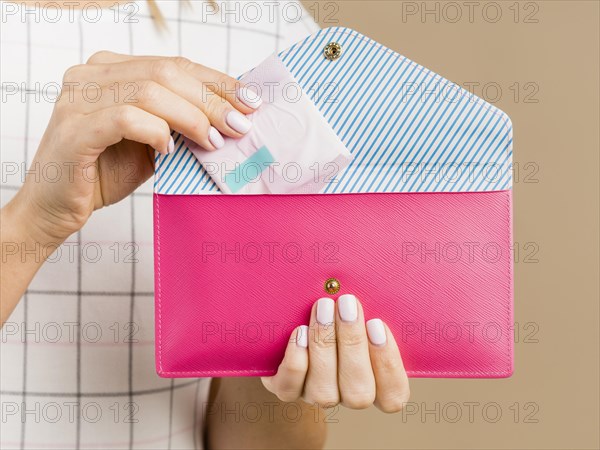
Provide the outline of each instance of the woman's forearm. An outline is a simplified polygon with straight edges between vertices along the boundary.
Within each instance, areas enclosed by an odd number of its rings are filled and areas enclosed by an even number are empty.
[[[206,423],[206,438],[207,448],[214,449],[237,448],[235,449],[274,448],[283,449],[290,448],[319,449],[323,447],[326,434],[326,412],[320,408],[301,401],[290,403],[283,402],[264,388],[259,377],[254,378],[229,378],[213,379],[209,403],[204,408]]]
[[[35,222],[35,218],[32,214],[25,194],[19,192],[9,203],[0,210],[0,236],[2,248],[0,266],[0,327],[4,324],[25,292],[29,284],[38,270],[52,252],[61,244],[62,240],[52,238],[43,232]]]

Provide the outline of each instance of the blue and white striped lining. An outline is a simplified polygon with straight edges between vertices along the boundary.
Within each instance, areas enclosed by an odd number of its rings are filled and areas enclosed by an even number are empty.
[[[322,30],[280,53],[280,58],[353,155],[353,161],[323,188],[323,193],[412,192],[465,192],[505,190],[512,188],[512,128],[510,120],[505,113],[447,80],[353,30],[341,26]],[[219,189],[190,151],[186,148],[180,135],[174,132],[176,150],[172,155],[156,155],[155,193],[163,194],[220,194]],[[332,40],[342,45],[342,55],[336,62],[323,59],[322,48]]]

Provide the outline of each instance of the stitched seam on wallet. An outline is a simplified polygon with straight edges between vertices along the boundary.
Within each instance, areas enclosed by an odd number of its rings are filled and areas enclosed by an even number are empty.
[[[158,281],[157,279],[158,295],[158,350],[159,366],[161,373],[163,372],[162,361],[162,325],[161,302],[161,296],[162,292],[161,285],[161,275],[160,264],[161,264],[160,249],[160,196],[155,197],[156,201],[157,227],[157,273]]]
[[[208,374],[220,375],[227,374],[264,374],[268,370],[213,370],[191,371],[163,371],[162,360],[162,330],[161,295],[160,248],[160,195],[156,195],[157,230],[157,279],[158,292],[157,296],[158,300],[158,350],[159,366],[161,374],[168,375],[178,375],[201,376]],[[485,371],[414,371],[408,370],[406,374],[425,375],[436,375],[440,376],[453,375],[473,376],[483,374],[491,377],[498,376],[505,376],[511,372],[510,331],[511,310],[510,306],[511,298],[511,288],[513,280],[512,272],[510,265],[513,257],[512,252],[509,250],[508,256],[509,260],[509,268],[505,278],[509,281],[506,286],[507,294],[507,298],[505,303],[506,311],[506,339],[507,351],[505,356],[507,360],[505,370],[493,372]],[[506,238],[507,248],[510,249],[511,210],[510,205],[510,201],[512,194],[512,190],[497,192],[507,196],[505,205],[507,213],[506,225]],[[485,195],[485,193],[475,193],[474,191],[473,195],[481,194]],[[389,193],[383,193],[380,195],[389,195]],[[402,193],[395,193],[401,196]]]
[[[512,238],[512,214],[511,207],[512,189],[506,196],[506,242],[508,250],[508,275],[504,278],[508,280],[506,288],[507,292],[507,298],[505,304],[506,309],[507,325],[506,331],[507,335],[506,341],[507,349],[506,357],[507,361],[506,362],[507,366],[505,370],[508,373],[511,369],[511,340],[514,337],[510,335],[510,330],[512,329],[511,318],[511,297],[514,297],[513,284],[513,272],[512,265],[514,260],[513,251],[513,247],[511,242]]]
[[[207,374],[221,375],[226,374],[247,374],[254,373],[261,374],[272,373],[268,370],[257,370],[251,369],[249,370],[213,370],[191,371],[165,371],[160,373],[167,375],[187,375],[201,377]],[[483,371],[473,371],[469,372],[465,371],[415,371],[407,370],[407,375],[463,375],[467,376],[484,375],[491,377],[498,376],[504,376],[510,371],[499,371],[495,372]]]
[[[353,35],[355,39],[359,39],[368,42],[372,47],[379,46],[380,50],[390,53],[412,65],[419,71],[425,73],[425,75],[434,79],[441,79],[460,87],[461,99],[466,95],[471,95],[470,93],[456,84],[440,75],[424,67],[404,56],[370,38],[361,34],[356,31],[340,27],[336,27],[332,29],[324,29],[319,32],[311,39],[307,38],[298,48],[308,44],[313,41],[323,32],[327,34],[341,33],[342,34]],[[500,110],[479,97],[472,95],[476,100],[479,104],[501,118],[506,131],[511,134],[511,128],[508,123],[507,115]],[[512,144],[506,149],[506,155],[510,155]],[[293,47],[282,53],[282,56],[290,51]],[[510,187],[512,190],[512,178]],[[468,192],[477,192],[475,191],[465,191]]]

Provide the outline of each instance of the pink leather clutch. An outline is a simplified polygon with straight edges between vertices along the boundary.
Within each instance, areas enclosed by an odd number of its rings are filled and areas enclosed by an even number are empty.
[[[513,323],[511,183],[512,128],[507,115],[428,70],[352,30],[337,27],[321,30],[277,55],[352,154],[352,162],[317,194],[234,195],[221,193],[201,165],[176,135],[177,152],[166,156],[157,155],[154,202],[156,319],[156,368],[161,377],[254,376],[275,374],[291,332],[299,324],[307,324],[312,303],[326,295],[325,282],[333,277],[342,286],[336,296],[351,292],[362,300],[366,318],[380,317],[388,324],[398,342],[408,374],[413,377],[508,377],[513,372]],[[342,52],[336,60],[327,59],[322,49],[333,41]],[[322,93],[328,84],[335,83],[335,102]]]

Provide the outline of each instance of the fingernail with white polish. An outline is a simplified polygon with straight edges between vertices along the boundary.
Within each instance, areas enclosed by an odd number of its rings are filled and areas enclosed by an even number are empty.
[[[239,100],[247,106],[251,108],[256,109],[262,104],[262,99],[258,93],[253,90],[246,87],[242,87],[237,90],[237,96]]]
[[[172,136],[170,136],[170,140],[168,144],[167,151],[168,154],[172,154],[174,152],[175,148],[175,146],[174,141]]]
[[[307,348],[308,346],[308,333],[309,329],[307,325],[302,325],[298,328],[296,338],[296,344],[300,347]]]
[[[323,325],[331,324],[334,320],[334,301],[329,298],[322,298],[318,300],[317,305],[316,318],[319,323]]]
[[[222,136],[217,129],[211,126],[209,133],[209,140],[213,146],[217,149],[219,149],[223,147],[225,143],[223,138]]]
[[[380,346],[385,344],[387,340],[385,327],[381,319],[376,318],[371,320],[367,321],[366,326],[370,342],[374,345]]]
[[[244,115],[237,111],[233,110],[228,113],[227,116],[226,121],[229,126],[239,133],[244,134],[248,132],[252,126],[252,122],[245,117]]]
[[[343,294],[338,298],[337,302],[338,306],[338,310],[342,321],[347,322],[354,322],[357,318],[358,315],[357,300],[355,296],[351,294]]]

